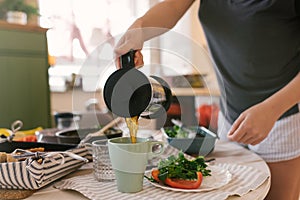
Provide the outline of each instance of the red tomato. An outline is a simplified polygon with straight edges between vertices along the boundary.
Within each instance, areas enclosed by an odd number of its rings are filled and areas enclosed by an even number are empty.
[[[168,185],[169,186],[174,188],[187,189],[195,189],[199,188],[202,182],[203,177],[201,172],[197,172],[197,180],[190,180],[176,179],[166,178],[164,182],[164,184]],[[152,174],[153,179],[159,182],[160,182],[159,177],[158,179],[159,171],[158,169],[154,169],[151,174]]]
[[[152,176],[154,180],[157,180],[155,181],[160,182],[160,181],[159,177],[158,179],[159,171],[158,169],[153,169],[151,173]]]

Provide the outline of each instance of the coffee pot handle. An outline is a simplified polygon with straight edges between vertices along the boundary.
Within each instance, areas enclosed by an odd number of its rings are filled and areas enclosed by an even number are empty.
[[[121,56],[120,60],[121,62],[121,68],[133,68],[135,67],[134,58],[136,50],[131,49],[129,52]]]

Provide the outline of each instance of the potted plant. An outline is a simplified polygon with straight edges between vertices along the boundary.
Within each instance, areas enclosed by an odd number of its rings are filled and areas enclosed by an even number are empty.
[[[3,0],[0,5],[0,10],[2,14],[2,15],[6,15],[6,19],[9,23],[26,24],[27,24],[27,18],[28,18],[32,15],[38,15],[38,8],[35,7],[26,3],[25,0]]]

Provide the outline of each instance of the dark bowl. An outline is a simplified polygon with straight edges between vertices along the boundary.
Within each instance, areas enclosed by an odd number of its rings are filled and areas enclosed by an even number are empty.
[[[56,135],[58,142],[58,143],[67,144],[79,144],[81,140],[82,139],[86,137],[89,133],[93,133],[99,131],[100,129],[101,128],[95,129],[97,128],[88,128],[86,129],[68,129],[62,130],[57,132]],[[92,141],[103,139],[108,139],[122,136],[122,130],[117,129],[113,128],[110,128],[104,132],[104,135],[93,137],[87,141],[89,143],[94,142]]]
[[[187,136],[186,138],[182,138],[170,137],[166,134],[165,130],[167,129],[171,129],[173,127],[168,127],[162,128],[162,131],[169,144],[187,154],[192,155],[206,156],[213,151],[216,142],[217,136],[217,135],[204,127],[187,127],[191,132],[195,132],[195,136],[191,137]]]

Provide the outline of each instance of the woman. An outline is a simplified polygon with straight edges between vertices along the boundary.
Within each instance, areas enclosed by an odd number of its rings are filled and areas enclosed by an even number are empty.
[[[266,199],[298,200],[300,189],[300,115],[298,105],[300,101],[300,18],[300,0],[200,0],[199,18],[205,32],[211,54],[216,66],[217,75],[221,90],[221,112],[219,116],[219,134],[221,138],[248,145],[249,148],[265,159],[271,171],[271,188]],[[131,49],[138,50],[135,55],[136,66],[143,66],[143,60],[141,51],[144,41],[161,34],[172,28],[194,2],[194,0],[165,0],[152,7],[145,15],[135,21],[119,42],[115,49],[116,55],[123,55]],[[143,31],[148,27],[158,27],[157,31]]]

